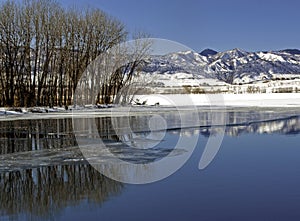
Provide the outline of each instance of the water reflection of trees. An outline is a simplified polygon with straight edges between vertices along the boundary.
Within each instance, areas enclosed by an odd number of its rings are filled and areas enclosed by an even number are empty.
[[[7,154],[21,152],[50,149],[54,149],[77,146],[77,144],[73,130],[72,123],[72,119],[45,119],[41,120],[2,121],[0,125],[0,154]],[[227,123],[226,130],[226,134],[232,136],[238,136],[244,133],[271,133],[292,134],[299,133],[300,129],[300,121],[298,116],[291,117],[283,115],[278,118],[271,113],[261,112],[263,113],[235,112],[214,112],[188,113],[181,116],[173,113],[167,113],[161,114],[168,124],[168,129],[181,129],[181,117],[186,117],[190,119],[190,125],[184,125],[184,127],[200,128],[200,133],[206,136],[213,133],[218,133],[218,127],[210,127],[214,117],[217,118],[221,115],[225,118]],[[93,131],[90,119],[80,119],[81,127],[75,130],[82,130],[82,133],[85,138],[96,138],[99,134],[102,139],[110,141],[121,141],[127,143],[132,142],[136,137],[141,138],[149,137],[150,132],[148,122],[152,115],[144,116],[133,116],[126,118],[122,117],[114,118],[103,117],[94,119],[97,127],[97,131]],[[199,118],[198,125],[194,125],[197,114]],[[161,130],[159,124],[156,129]]]
[[[90,166],[82,163],[62,165],[41,166],[36,168],[19,169],[16,171],[3,171],[0,175],[0,215],[7,215],[12,217],[16,215],[27,214],[36,216],[37,220],[41,217],[48,218],[52,215],[60,212],[66,207],[70,205],[78,204],[84,200],[101,204],[111,196],[120,193],[123,187],[122,184],[107,178]],[[51,149],[60,149],[68,147],[73,147],[78,150],[77,143],[73,132],[72,119],[38,119],[36,120],[27,120],[5,121],[1,122],[0,127],[0,155],[39,151]],[[114,124],[110,118],[99,118],[95,119],[96,126],[99,131],[91,131],[89,127],[90,123],[90,119],[82,120],[82,133],[85,138],[94,138],[96,132],[104,141],[119,141],[132,138],[131,130],[127,128],[122,128],[122,116]],[[139,117],[130,117],[129,122],[131,129],[139,132],[141,136],[148,136],[148,117],[141,116]],[[115,126],[119,126],[120,131],[116,131]],[[117,173],[119,171],[110,171]]]
[[[83,200],[88,200],[100,204],[113,195],[118,194],[122,191],[122,184],[111,180],[103,176],[97,171],[90,166],[82,164],[47,166],[10,172],[0,172],[0,215],[8,214],[10,215],[27,213],[35,215],[38,217],[46,217],[50,214],[56,214],[64,208],[69,205],[79,204]],[[238,136],[249,133],[256,133],[260,134],[265,133],[296,134],[300,134],[300,118],[297,116],[290,117],[285,115],[275,116],[270,113],[229,112],[225,113],[218,113],[216,112],[212,114],[208,112],[192,113],[187,112],[182,116],[190,119],[191,127],[194,123],[193,119],[198,115],[199,119],[199,125],[189,129],[180,131],[175,129],[182,127],[179,114],[169,113],[162,114],[168,124],[168,128],[174,129],[173,133],[186,133],[186,136],[190,136],[194,133],[200,133],[205,136],[218,133],[219,127],[210,127],[213,117],[219,117],[218,114],[224,116],[228,125],[226,128],[226,134],[230,136]],[[57,149],[69,147],[73,147],[78,149],[76,140],[73,132],[72,119],[45,119],[41,120],[2,121],[0,125],[0,155],[22,152],[51,149]],[[103,117],[95,119],[96,126],[98,131],[91,130],[90,123],[90,119],[82,119],[82,128],[75,128],[81,130],[85,138],[95,138],[97,133],[104,141],[125,142],[130,142],[136,138],[132,131],[136,132],[141,138],[149,136],[149,127],[148,123],[151,116],[144,116],[133,116],[126,119],[121,117],[112,119]]]
[[[77,145],[72,132],[72,121],[69,119],[50,119],[48,120],[31,120],[9,121],[5,121],[1,122],[0,127],[0,154],[6,154],[10,153],[30,151],[55,148],[60,148]]]
[[[37,221],[41,217],[46,217],[57,213],[64,208],[69,205],[79,204],[82,200],[86,200],[100,204],[107,200],[110,196],[121,193],[122,188],[122,184],[107,178],[90,166],[85,164],[74,164],[70,165],[47,166],[31,169],[21,170],[10,172],[4,172],[0,173],[0,215],[7,215],[12,216],[22,214],[30,214],[37,217]],[[0,154],[3,155],[7,154],[41,150],[58,149],[69,147],[74,147],[74,151],[78,149],[72,126],[72,119],[45,119],[41,120],[2,121],[0,125]],[[106,129],[111,127],[102,119],[98,124],[102,135],[107,134],[108,136],[111,132]],[[110,139],[114,139],[111,135]]]
[[[70,205],[74,205],[78,204],[84,200],[100,204],[107,200],[109,197],[120,193],[123,186],[122,184],[105,177],[88,165],[67,165],[63,166],[59,166],[43,167],[35,169],[30,169],[22,171],[8,172],[0,174],[0,210],[3,215],[26,214],[30,214],[37,217],[42,217],[46,218],[54,214],[58,213],[64,208]]]
[[[77,145],[76,139],[73,132],[72,119],[69,118],[65,119],[52,119],[30,120],[2,121],[0,125],[0,154],[8,154],[13,153],[39,150],[63,148]],[[90,123],[89,119],[79,119],[82,124],[82,134],[88,138],[96,137],[96,133],[102,138],[106,140],[113,140],[115,141],[121,139],[116,134],[110,118],[96,118],[95,121],[98,131],[91,131],[91,125],[85,125]],[[139,125],[138,123],[133,125]],[[80,130],[81,128],[75,128]],[[139,118],[144,120],[144,118]]]

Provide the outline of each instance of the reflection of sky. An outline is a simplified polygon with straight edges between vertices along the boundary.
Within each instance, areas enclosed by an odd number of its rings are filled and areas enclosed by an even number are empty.
[[[206,141],[205,137],[200,138],[196,149],[189,161],[178,171],[173,175],[162,181],[146,185],[127,185],[121,195],[106,202],[100,207],[84,203],[79,206],[67,208],[61,216],[59,220],[81,220],[83,217],[88,220],[100,219],[105,220],[154,220],[158,217],[162,220],[254,220],[262,219],[269,220],[275,217],[279,220],[286,220],[286,215],[289,214],[296,219],[300,218],[300,213],[298,209],[300,205],[300,193],[299,188],[300,182],[299,139],[299,135],[292,137],[280,135],[246,135],[238,138],[234,137],[225,137],[220,151],[213,163],[206,169],[201,171],[197,169],[198,162],[203,150]]]

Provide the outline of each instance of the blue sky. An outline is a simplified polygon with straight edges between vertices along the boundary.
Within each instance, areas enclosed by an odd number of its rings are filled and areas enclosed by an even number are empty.
[[[65,6],[77,5],[80,7],[90,6],[99,8],[111,15],[122,21],[130,32],[141,31],[149,33],[152,37],[169,39],[183,44],[197,51],[200,51],[206,48],[211,48],[220,51],[236,48],[241,48],[249,51],[268,50],[274,50],[288,48],[300,48],[300,1],[296,0],[251,0],[247,1],[241,0],[183,0],[179,1],[155,0],[87,0],[81,1],[63,0],[57,0]]]

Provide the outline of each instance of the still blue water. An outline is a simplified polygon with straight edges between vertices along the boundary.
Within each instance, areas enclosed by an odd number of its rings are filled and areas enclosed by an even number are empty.
[[[59,218],[62,220],[80,220],[84,219],[91,220],[300,220],[300,162],[299,135],[288,136],[282,135],[244,135],[240,137],[226,137],[218,154],[212,163],[203,171],[198,170],[198,163],[206,140],[202,137],[192,157],[183,168],[164,180],[156,183],[139,186],[135,185],[126,185],[120,195],[111,198],[101,206],[91,205],[87,202],[83,202],[78,206],[66,208]]]
[[[100,174],[84,161],[76,161],[66,164],[57,162],[53,164],[30,167],[26,164],[21,164],[6,170],[4,165],[1,166],[0,189],[0,218],[4,220],[172,220],[300,220],[300,133],[299,117],[288,118],[228,127],[220,149],[209,165],[203,170],[198,169],[199,162],[208,139],[208,128],[194,128],[186,129],[180,134],[180,130],[172,130],[167,132],[162,141],[158,144],[158,148],[171,147],[178,141],[180,135],[189,138],[200,135],[195,150],[184,166],[170,176],[160,181],[149,184],[137,185],[121,183],[110,179]],[[51,138],[41,141],[43,136],[32,131],[23,136],[15,132],[21,128],[25,129],[30,122],[26,121],[10,125],[2,123],[1,130],[14,127],[14,136],[7,132],[1,141],[2,150],[7,144],[11,145],[2,156],[9,156],[28,151],[19,148],[18,141],[23,138],[23,145],[28,141],[33,148],[46,149],[49,144],[53,148],[72,145],[73,140],[66,135],[56,139]],[[30,125],[43,125],[44,121],[31,121]],[[68,132],[65,122],[59,121],[58,125]],[[4,159],[2,164],[8,163]],[[40,140],[35,140],[38,135]],[[77,155],[72,157],[78,159]]]

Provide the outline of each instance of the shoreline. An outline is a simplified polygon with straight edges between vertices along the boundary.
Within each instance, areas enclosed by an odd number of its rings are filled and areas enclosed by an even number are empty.
[[[112,117],[133,116],[154,114],[161,113],[165,113],[176,110],[187,111],[212,111],[216,110],[221,111],[228,111],[232,110],[237,111],[241,111],[245,110],[250,111],[258,111],[287,112],[300,113],[300,93],[276,93],[272,94],[162,94],[140,95],[135,95],[134,100],[138,99],[141,102],[145,101],[147,105],[130,105],[126,106],[112,105],[99,105],[101,106],[87,105],[84,107],[77,107],[69,106],[69,110],[57,107],[52,108],[40,107],[34,107],[30,109],[39,109],[44,112],[29,112],[27,108],[16,108],[23,111],[21,112],[14,111],[13,108],[0,108],[0,121],[27,119],[47,119],[70,118]]]
[[[225,114],[233,112],[246,113],[254,112],[257,113],[268,113],[274,115],[279,115],[283,114],[287,116],[300,116],[300,109],[297,107],[263,107],[245,106],[241,107],[235,106],[226,106],[221,107],[217,106],[181,106],[177,107],[167,106],[161,106],[157,107],[153,106],[122,106],[117,107],[104,109],[93,109],[71,110],[67,112],[39,113],[26,113],[22,114],[2,115],[0,113],[0,122],[8,121],[29,120],[42,120],[51,119],[55,120],[62,119],[75,119],[92,118],[123,117],[128,117],[171,114],[179,111],[180,113],[185,114],[190,114],[191,118],[194,113],[205,114],[209,112],[214,113],[225,113]]]

